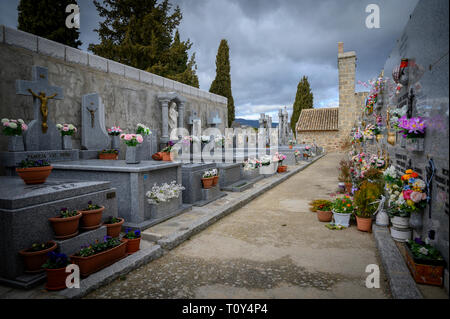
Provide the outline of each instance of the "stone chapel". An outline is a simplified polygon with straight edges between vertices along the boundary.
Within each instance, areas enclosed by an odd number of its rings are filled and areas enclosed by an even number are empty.
[[[296,129],[297,143],[313,143],[323,146],[328,152],[333,151],[340,151],[348,138],[351,130],[362,109],[366,98],[369,92],[355,92],[355,81],[356,55],[355,51],[344,52],[343,42],[338,42],[338,62],[339,84],[339,107],[335,108],[320,108],[306,109],[302,110],[296,125]]]

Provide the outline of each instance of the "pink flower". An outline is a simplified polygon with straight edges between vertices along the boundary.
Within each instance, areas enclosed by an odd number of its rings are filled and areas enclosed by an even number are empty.
[[[143,137],[141,135],[137,135],[136,138],[136,139],[138,143],[142,143],[143,141]]]
[[[126,138],[125,137],[125,134],[121,134],[120,137],[122,139]]]
[[[411,193],[414,191],[410,190],[405,190],[401,193],[403,193],[403,198],[406,200],[411,200]]]
[[[2,124],[6,127],[9,127],[9,122],[5,122]]]
[[[63,131],[67,132],[68,130],[69,132],[69,128],[66,126],[64,126],[63,129]]]
[[[26,124],[22,124],[22,130],[25,131],[29,128],[28,127]]]
[[[127,141],[133,140],[132,139],[132,135],[130,134],[125,134],[125,138],[123,138]]]
[[[413,191],[410,195],[411,200],[416,203],[417,203],[421,201],[426,199],[426,197],[427,197],[425,193],[417,192]]]

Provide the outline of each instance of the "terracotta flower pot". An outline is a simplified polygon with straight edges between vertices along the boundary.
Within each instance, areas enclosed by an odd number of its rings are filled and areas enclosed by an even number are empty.
[[[365,218],[357,216],[356,215],[357,225],[357,229],[361,231],[367,232],[371,232],[372,228],[372,218]]]
[[[67,239],[78,235],[79,231],[78,232],[80,218],[82,217],[82,213],[78,211],[78,215],[71,217],[66,218],[56,217],[48,218],[51,224],[55,234],[55,239]]]
[[[138,251],[140,247],[140,243],[141,239],[139,236],[139,238],[133,239],[126,239],[127,241],[127,246],[126,253],[129,254],[127,255],[132,254]]]
[[[80,270],[80,274],[82,277],[86,277],[112,264],[125,257],[127,245],[126,240],[123,239],[120,245],[108,250],[99,253],[88,257],[83,257],[74,255],[70,256],[70,260],[75,264],[79,266]]]
[[[81,211],[82,215],[80,228],[84,230],[92,230],[100,227],[101,226],[102,214],[105,209],[103,205],[101,208],[93,210],[89,210]]]
[[[214,176],[213,182],[212,186],[216,186],[217,185],[219,180],[219,176]]]
[[[35,252],[29,252],[25,249],[18,252],[23,257],[26,268],[26,272],[33,273],[40,272],[44,271],[44,269],[40,267],[46,262],[48,257],[47,254],[52,251],[53,251],[57,248],[57,244],[53,241],[49,241],[48,243],[52,243],[52,246],[44,250],[39,251]]]
[[[289,145],[289,149],[293,149],[293,145]]]
[[[30,184],[40,184],[44,183],[50,174],[52,170],[53,166],[45,166],[41,167],[21,168],[16,168],[16,171],[20,177],[24,180],[25,184],[29,185]]]
[[[118,154],[110,153],[100,153],[99,155],[99,159],[104,160],[117,160],[118,158]]]
[[[123,222],[124,224],[124,219],[122,218],[118,218],[122,221],[112,224],[108,224],[104,223],[104,224],[107,228],[107,235],[110,236],[114,238],[119,236],[120,234],[121,229]]]
[[[66,288],[66,279],[69,274],[65,272],[66,268],[64,267],[65,268],[53,269],[46,269],[47,279],[46,286],[45,284],[45,289],[48,290],[53,291],[62,290]]]
[[[208,189],[212,187],[213,186],[214,178],[215,177],[212,177],[208,178],[203,178],[201,179],[203,186],[204,189]]]
[[[162,152],[162,160],[165,161],[172,161],[172,158],[171,153],[166,152]]]
[[[286,164],[285,166],[279,166],[277,170],[278,173],[286,172],[287,168]]]
[[[332,211],[323,211],[317,210],[317,216],[319,221],[322,222],[330,222],[332,219],[332,215],[333,217]]]

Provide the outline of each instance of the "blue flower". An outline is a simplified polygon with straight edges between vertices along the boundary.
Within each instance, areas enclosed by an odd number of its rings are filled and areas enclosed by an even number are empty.
[[[410,190],[410,186],[409,185],[405,185],[403,188],[403,190]]]
[[[135,235],[139,237],[141,233],[140,230],[136,230],[135,233]]]

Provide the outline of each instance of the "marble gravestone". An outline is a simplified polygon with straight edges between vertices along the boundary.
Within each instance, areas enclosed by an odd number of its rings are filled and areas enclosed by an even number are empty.
[[[61,150],[62,146],[62,139],[60,133],[53,122],[48,119],[48,115],[51,111],[53,100],[62,100],[64,97],[63,89],[61,87],[51,86],[48,81],[48,68],[37,66],[33,66],[32,71],[32,81],[16,80],[16,93],[20,95],[33,96],[34,119],[28,125],[28,129],[24,135],[25,149],[28,151],[55,150]]]
[[[82,100],[82,111],[81,146],[83,150],[96,151],[94,152],[90,152],[93,158],[97,158],[97,152],[104,149],[110,149],[111,139],[108,134],[105,127],[105,112],[101,97],[98,93],[93,93],[89,94],[83,95]],[[85,155],[88,152],[82,152],[82,158],[86,158]]]

